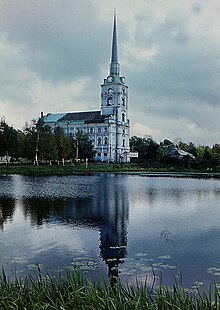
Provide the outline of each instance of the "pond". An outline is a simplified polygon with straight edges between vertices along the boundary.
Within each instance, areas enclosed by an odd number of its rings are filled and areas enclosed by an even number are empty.
[[[119,275],[123,282],[135,283],[136,279],[140,281],[147,281],[148,285],[159,285],[161,281],[168,285],[181,273],[184,287],[191,289],[199,285],[203,290],[207,290],[210,282],[220,283],[220,181],[213,179],[180,178],[168,177],[152,177],[141,175],[103,174],[88,175],[37,177],[31,177],[16,175],[0,176],[0,265],[3,265],[9,275],[13,275],[16,267],[17,275],[23,275],[28,272],[32,272],[36,267],[36,262],[44,270],[59,270],[70,269],[77,265],[80,269],[88,271],[95,278],[99,273],[104,275],[107,279],[109,275]]]

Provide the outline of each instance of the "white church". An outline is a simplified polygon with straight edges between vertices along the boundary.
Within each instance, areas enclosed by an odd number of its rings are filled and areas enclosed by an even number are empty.
[[[64,132],[68,135],[74,135],[79,131],[88,134],[89,139],[93,141],[94,149],[96,153],[94,160],[99,162],[124,163],[130,162],[130,158],[131,156],[129,144],[130,134],[130,123],[128,117],[128,87],[125,83],[125,77],[120,75],[120,66],[118,62],[117,40],[116,19],[116,14],[114,14],[111,59],[109,74],[101,86],[101,110],[77,112],[53,114],[54,113],[49,113],[43,117],[44,123],[51,126],[53,129],[58,126],[63,128]]]

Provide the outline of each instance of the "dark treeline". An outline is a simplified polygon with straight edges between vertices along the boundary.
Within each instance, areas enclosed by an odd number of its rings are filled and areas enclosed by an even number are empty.
[[[54,161],[64,163],[64,161],[78,159],[84,160],[87,158],[91,161],[95,154],[92,141],[90,141],[87,135],[79,131],[75,136],[66,136],[62,128],[58,127],[53,133],[50,127],[44,124],[42,120],[32,121],[30,125],[27,123],[22,131],[9,126],[5,120],[1,118],[0,127],[0,157],[5,157],[8,164],[14,161],[18,162],[21,158],[25,158],[37,165],[40,162],[52,163]],[[216,144],[211,147],[202,145],[196,146],[193,142],[187,143],[180,141],[173,142],[166,139],[159,143],[155,142],[151,137],[142,137],[133,136],[130,140],[130,146],[131,152],[138,152],[139,156],[131,161],[153,166],[168,165],[174,165],[191,167],[195,168],[200,167],[220,168],[220,145]]]
[[[71,136],[67,137],[62,128],[58,127],[53,133],[50,127],[44,124],[42,120],[32,121],[31,125],[26,124],[23,131],[17,130],[8,125],[6,121],[3,118],[0,123],[0,157],[5,157],[8,164],[9,162],[18,161],[22,158],[25,158],[31,161],[36,165],[40,162],[47,162],[51,164],[53,161],[65,163],[63,161],[74,159],[92,159],[94,155],[93,145],[87,135],[79,131],[75,137]]]
[[[186,143],[182,141],[178,141],[174,142],[166,139],[159,143],[156,142],[150,137],[141,138],[134,135],[130,140],[131,152],[139,152],[139,157],[135,160],[143,163],[147,163],[153,166],[153,162],[156,165],[161,164],[165,165],[184,166],[188,168],[202,168],[209,169],[216,168],[220,169],[220,144],[216,144],[211,147],[207,146],[201,145],[196,146],[193,142]]]

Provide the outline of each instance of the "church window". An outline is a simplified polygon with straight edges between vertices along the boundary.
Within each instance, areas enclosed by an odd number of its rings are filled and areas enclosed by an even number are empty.
[[[107,105],[109,106],[113,104],[113,98],[112,97],[108,97],[107,100]]]
[[[105,145],[109,144],[108,143],[108,139],[109,138],[105,137],[104,142]]]
[[[125,115],[126,114],[122,113],[122,122],[125,122]]]

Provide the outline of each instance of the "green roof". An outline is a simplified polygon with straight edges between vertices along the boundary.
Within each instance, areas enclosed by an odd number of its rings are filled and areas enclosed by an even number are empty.
[[[56,114],[48,113],[43,119],[45,123],[56,123],[60,118],[64,117],[67,113],[60,113]]]

